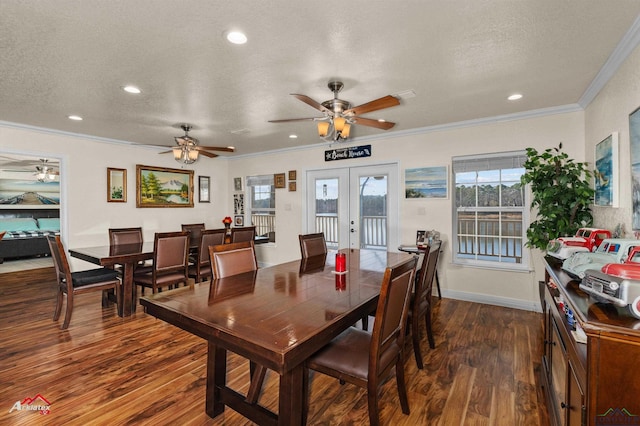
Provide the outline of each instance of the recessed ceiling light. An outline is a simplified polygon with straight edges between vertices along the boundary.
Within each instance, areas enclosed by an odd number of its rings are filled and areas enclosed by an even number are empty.
[[[124,86],[123,89],[125,91],[132,94],[140,94],[141,92],[141,90],[137,87],[129,85],[128,86]]]
[[[226,33],[226,37],[228,41],[234,44],[245,44],[248,40],[246,35],[244,33],[237,31],[230,31]]]
[[[299,137],[295,134],[291,134],[290,133],[289,138],[294,139],[298,138]]]
[[[512,101],[521,99],[523,96],[522,94],[516,93],[511,95],[508,98],[508,100]]]
[[[84,119],[80,116],[76,115],[69,115],[68,118],[72,120],[78,121],[82,121]]]

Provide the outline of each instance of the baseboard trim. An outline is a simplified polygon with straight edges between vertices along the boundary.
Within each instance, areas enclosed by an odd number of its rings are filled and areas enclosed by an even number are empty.
[[[517,299],[474,293],[451,290],[442,289],[442,296],[448,298],[465,301],[492,305],[528,311],[538,312],[542,312],[541,306],[539,303]]]

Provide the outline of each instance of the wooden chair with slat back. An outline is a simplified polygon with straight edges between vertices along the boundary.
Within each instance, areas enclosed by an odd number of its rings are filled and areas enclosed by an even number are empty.
[[[248,226],[246,227],[237,227],[231,228],[231,237],[230,242],[233,243],[247,241],[255,241],[256,230],[255,226]]]
[[[164,287],[171,288],[181,283],[188,283],[188,275],[189,233],[185,231],[180,232],[156,233],[154,239],[154,245],[153,266],[150,272],[140,273],[134,273],[134,284],[140,286],[144,295],[144,288],[151,288],[154,294]]]
[[[253,238],[252,240],[213,246],[209,246],[210,261],[213,275],[213,280],[220,279],[249,272],[258,270],[258,265],[255,252],[255,248]],[[250,361],[250,386],[246,398],[247,402],[252,403],[256,403],[260,394],[266,373],[266,367]]]
[[[413,285],[416,261],[415,257],[410,260],[385,270],[372,333],[351,327],[338,336],[322,349],[310,357],[305,364],[304,384],[305,398],[308,402],[309,395],[308,368],[366,389],[368,396],[369,423],[374,426],[379,425],[378,400],[378,389],[395,368],[396,383],[403,414],[409,414],[409,408],[404,377],[404,339],[411,292]],[[304,420],[306,421],[308,404],[305,404]]]
[[[426,332],[428,339],[430,348],[435,349],[435,344],[432,330],[431,313],[431,300],[433,284],[437,262],[440,251],[440,242],[436,241],[424,248],[424,256],[421,268],[415,283],[415,290],[412,297],[411,305],[408,316],[408,321],[412,335],[413,348],[417,366],[419,369],[423,369],[423,365],[420,347],[420,322],[423,317],[426,325]]]
[[[118,303],[122,303],[122,286],[116,271],[108,268],[99,268],[83,271],[71,272],[68,261],[60,236],[55,236],[49,235],[47,238],[57,277],[57,294],[56,305],[53,320],[57,321],[61,313],[63,303],[64,295],[66,295],[66,306],[65,317],[61,329],[67,329],[71,319],[74,303],[74,296],[80,294],[97,291],[103,291],[102,306],[106,307],[109,303],[103,290],[114,290]]]
[[[303,259],[308,257],[326,255],[327,253],[327,248],[324,233],[314,233],[310,234],[300,234],[299,239],[301,254]]]
[[[226,229],[222,228],[218,229],[202,230],[200,236],[200,244],[197,253],[197,258],[189,267],[188,275],[193,278],[198,283],[212,277],[212,269],[210,259],[209,246],[223,245],[226,234]]]

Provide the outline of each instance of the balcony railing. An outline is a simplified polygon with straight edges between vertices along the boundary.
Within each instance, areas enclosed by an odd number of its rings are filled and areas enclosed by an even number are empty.
[[[504,262],[522,263],[523,228],[521,218],[500,218],[496,216],[480,218],[462,217],[458,219],[457,252],[459,257],[464,258],[483,260],[494,260],[499,259]]]
[[[383,249],[387,247],[387,218],[378,216],[363,216],[360,228],[361,247],[365,248],[376,249],[376,248]],[[338,248],[338,219],[337,215],[321,214],[323,215],[316,215],[316,232],[324,232],[326,242],[328,247],[333,248]]]

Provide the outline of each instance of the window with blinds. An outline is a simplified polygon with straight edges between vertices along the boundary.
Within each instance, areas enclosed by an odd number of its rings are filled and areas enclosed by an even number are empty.
[[[483,266],[513,269],[526,269],[528,265],[528,253],[524,248],[528,218],[528,203],[525,189],[520,182],[520,177],[526,172],[523,166],[527,154],[523,151],[472,156],[454,157],[452,164],[453,181],[455,182],[455,194],[453,198],[453,209],[454,263],[478,266]]]

